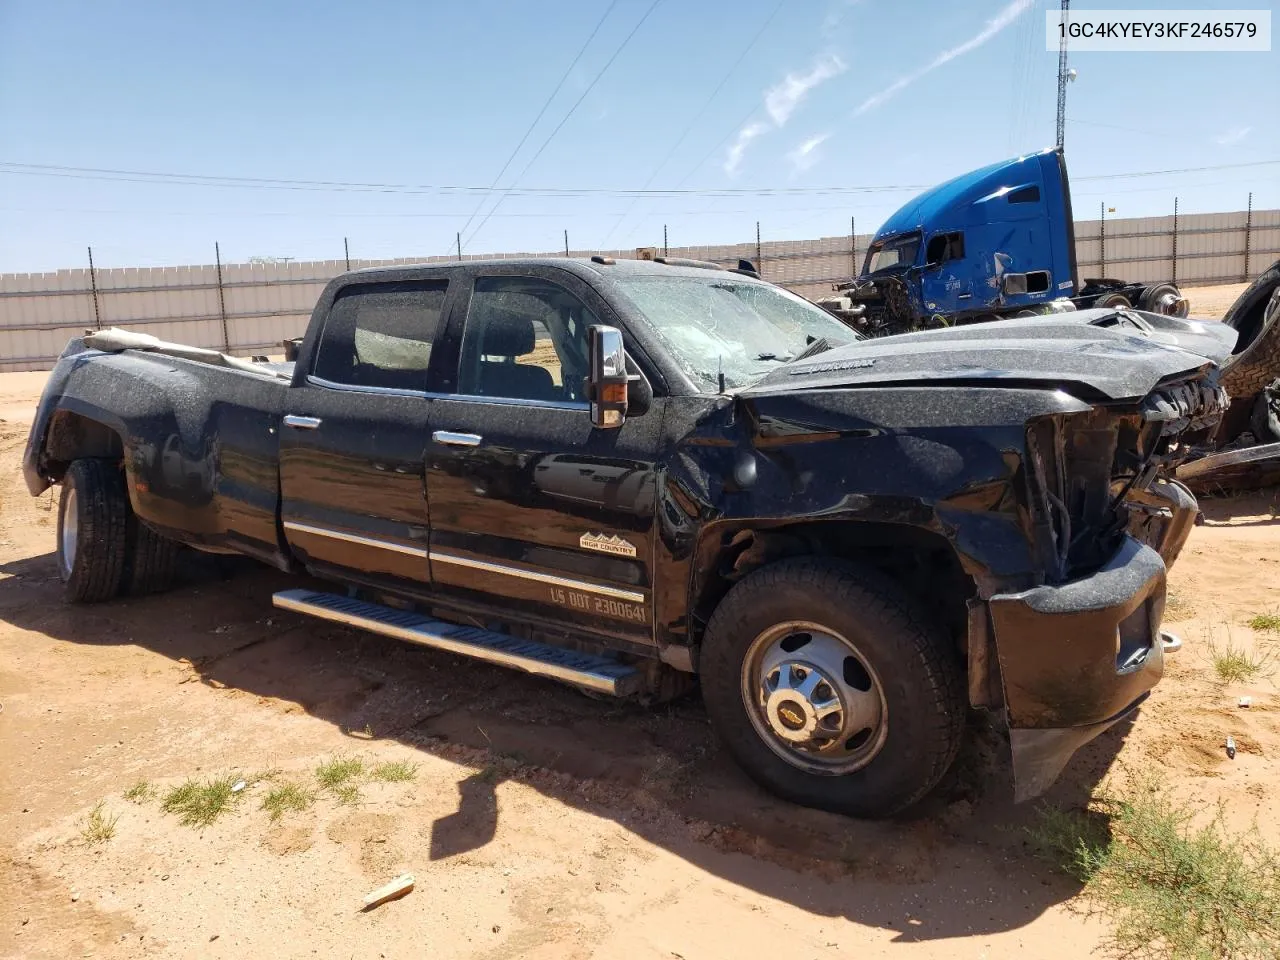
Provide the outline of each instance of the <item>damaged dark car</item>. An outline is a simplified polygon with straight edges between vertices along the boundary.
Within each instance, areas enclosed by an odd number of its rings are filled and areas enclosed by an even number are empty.
[[[1198,514],[1194,496],[1172,476],[1192,436],[1214,429],[1225,408],[1211,335],[1197,353],[1127,328],[1042,316],[867,341],[827,312],[744,271],[599,258],[484,261],[350,272],[326,287],[292,364],[253,363],[111,330],[71,342],[50,379],[31,432],[24,465],[33,495],[60,483],[58,561],[70,600],[99,601],[167,586],[177,546],[244,554],[336,585],[278,592],[276,606],[617,695],[667,699],[699,684],[712,724],[741,766],[766,788],[795,802],[861,816],[890,816],[925,797],[956,759],[970,707],[993,711],[1009,728],[1018,798],[1042,793],[1077,748],[1137,708],[1160,679],[1174,641],[1161,632],[1166,577]]]

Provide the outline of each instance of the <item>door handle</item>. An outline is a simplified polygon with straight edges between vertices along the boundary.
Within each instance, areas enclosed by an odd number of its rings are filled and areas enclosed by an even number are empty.
[[[442,430],[432,432],[432,441],[450,446],[475,447],[481,443],[482,437],[476,434],[454,432]]]
[[[319,427],[322,422],[320,418],[292,415],[285,415],[283,418],[284,425],[297,429],[313,430]]]

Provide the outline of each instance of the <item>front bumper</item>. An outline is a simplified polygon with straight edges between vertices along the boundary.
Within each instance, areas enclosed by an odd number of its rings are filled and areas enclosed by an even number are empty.
[[[1164,654],[1159,631],[1165,600],[1166,564],[1157,551],[1128,536],[1118,550],[1096,573],[1074,581],[992,596],[989,602],[1011,735],[1017,801],[1040,795],[1056,778],[1075,751],[1136,708],[1162,676]]]

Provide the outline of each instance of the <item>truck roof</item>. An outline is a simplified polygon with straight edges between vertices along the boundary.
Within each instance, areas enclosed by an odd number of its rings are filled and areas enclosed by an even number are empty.
[[[1021,168],[1039,164],[1039,157],[1056,152],[1056,148],[1048,148],[1037,152],[994,163],[960,175],[933,187],[912,198],[888,218],[876,233],[875,239],[917,230],[952,209],[977,200],[1000,188],[1014,185],[1027,178],[1021,174]]]
[[[439,261],[417,264],[401,264],[361,268],[350,273],[365,276],[404,276],[406,272],[426,274],[450,272],[460,266],[486,268],[531,266],[560,268],[585,277],[601,276],[606,277],[622,275],[683,276],[705,278],[710,274],[733,272],[727,267],[713,270],[709,261],[698,261],[708,266],[693,266],[677,262],[604,257],[513,257],[458,261]],[[735,278],[748,282],[764,282],[740,273],[734,273]]]

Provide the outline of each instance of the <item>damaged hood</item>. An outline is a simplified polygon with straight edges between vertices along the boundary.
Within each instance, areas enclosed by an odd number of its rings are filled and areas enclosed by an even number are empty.
[[[1008,382],[1019,386],[1040,385],[1082,395],[1081,399],[1125,400],[1145,397],[1159,382],[1211,366],[1212,360],[1121,326],[1097,327],[1083,313],[1019,318],[860,341],[778,367],[742,393],[747,394],[792,390],[879,386],[967,384]]]
[[[1139,336],[1207,358],[1220,365],[1225,363],[1235,346],[1239,335],[1235,329],[1221,322],[1183,318],[1137,310],[1117,310],[1109,308],[1095,308],[1064,315],[1096,327],[1115,329]]]

